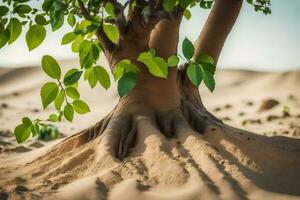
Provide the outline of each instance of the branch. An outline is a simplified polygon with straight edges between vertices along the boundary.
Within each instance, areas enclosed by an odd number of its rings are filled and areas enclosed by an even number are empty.
[[[125,10],[128,4],[130,3],[129,0],[126,1],[123,5],[115,0],[105,0],[107,1],[103,1],[103,3],[104,5],[109,2],[110,3],[113,5],[115,14],[116,15],[116,19],[111,20],[107,20],[105,19],[104,21],[115,25],[118,29],[121,37],[125,34],[126,26],[127,23],[126,20],[124,13]]]
[[[163,8],[162,4],[162,0],[149,0],[149,12],[147,13],[143,13],[143,20],[145,24],[149,26],[153,26],[155,25],[163,19],[174,20],[177,18],[181,18],[184,11],[184,9],[182,9],[180,5],[177,5],[172,12],[166,12]]]
[[[163,19],[160,21],[158,23],[152,31],[150,36],[149,47],[155,49],[157,55],[165,59],[167,59],[172,55],[176,55],[179,38],[179,29],[181,22],[182,16],[179,17],[172,20]],[[178,71],[176,67],[174,67],[169,69],[168,80],[172,82],[177,80],[177,71]]]
[[[179,38],[179,30],[182,18],[182,15],[172,19],[164,19],[160,20],[153,30],[152,30],[150,38],[149,47],[155,49],[158,55],[166,59],[170,56],[175,54],[177,53],[177,49]]]
[[[154,15],[155,14],[156,0],[149,0],[150,14],[150,15]]]
[[[195,58],[199,57],[202,54],[207,54],[213,57],[216,65],[218,60],[219,56],[227,37],[229,34],[239,14],[242,4],[242,0],[216,0],[212,10],[197,40],[194,45],[196,47],[194,57]]]
[[[142,13],[144,12],[149,8],[148,4],[149,2],[142,0],[131,1],[133,0],[130,1],[129,9],[127,17],[127,21],[128,23],[126,32],[127,36],[134,37],[136,38],[134,39],[143,38],[149,38],[151,30],[153,29],[153,27],[149,27],[144,24],[142,18]],[[136,3],[137,4],[133,6],[134,3]],[[147,40],[147,44],[148,46],[148,42]]]
[[[125,16],[125,14],[124,13],[127,6],[128,4],[129,6],[129,1],[127,1],[123,6],[119,4],[118,3],[118,7],[116,3],[115,11],[116,13],[116,25],[120,33],[121,38],[126,32],[126,26],[127,22]]]
[[[149,44],[150,48],[154,48],[158,54],[166,59],[170,56],[175,54],[177,53],[177,49],[179,38],[179,30],[183,15],[183,10],[180,5],[177,5],[171,13],[169,12],[165,12],[162,5],[163,1],[161,0],[156,0],[155,18],[152,20],[156,20],[157,25],[156,23],[155,29],[151,32],[150,40]]]
[[[113,51],[116,47],[116,45],[111,41],[110,40],[107,36],[103,29],[103,25],[102,23],[97,31],[96,35],[101,44],[104,49],[104,51],[109,51],[109,52]],[[85,19],[88,20],[92,21],[93,20],[89,12],[84,5],[84,3],[80,0],[78,0],[78,1],[80,8],[82,14]]]
[[[80,7],[81,13],[86,20],[88,20],[92,21],[92,18],[89,12],[86,7],[85,7],[83,2],[80,0],[78,0],[78,2]]]

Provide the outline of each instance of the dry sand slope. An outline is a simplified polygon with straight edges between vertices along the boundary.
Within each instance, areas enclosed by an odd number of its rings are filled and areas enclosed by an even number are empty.
[[[202,136],[185,126],[176,139],[168,140],[156,130],[149,130],[148,135],[139,135],[136,148],[132,149],[129,157],[122,162],[110,156],[102,136],[85,145],[67,152],[48,153],[50,148],[59,141],[48,143],[33,140],[18,146],[10,133],[23,115],[44,118],[52,111],[51,107],[42,113],[39,92],[40,85],[47,80],[39,68],[23,68],[19,69],[0,69],[0,199],[163,199],[231,199],[300,199],[300,71],[281,73],[264,73],[234,70],[219,70],[217,77],[217,90],[213,96],[203,88],[199,88],[207,108],[227,124],[247,130],[211,128]],[[96,91],[91,91],[85,83],[81,87],[82,98],[90,104],[93,111],[85,116],[77,116],[74,123],[61,122],[58,126],[65,135],[73,134],[97,122],[111,110],[118,100],[114,85],[107,93],[99,87]],[[72,66],[73,62],[65,62],[62,66]],[[146,123],[141,128],[148,128]]]

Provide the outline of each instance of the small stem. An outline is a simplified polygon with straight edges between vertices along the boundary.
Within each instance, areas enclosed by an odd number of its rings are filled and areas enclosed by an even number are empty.
[[[47,119],[37,119],[33,121],[36,123],[45,122],[49,122],[51,120]]]
[[[61,88],[64,94],[65,99],[67,106],[69,103],[67,99],[66,91],[62,84],[60,80],[57,80],[59,84],[59,85]]]

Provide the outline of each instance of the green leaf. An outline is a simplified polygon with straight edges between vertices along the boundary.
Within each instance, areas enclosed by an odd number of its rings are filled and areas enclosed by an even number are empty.
[[[0,17],[5,16],[9,11],[9,9],[5,6],[0,6]]]
[[[185,38],[182,45],[182,49],[184,56],[187,60],[189,60],[193,57],[194,53],[195,50],[193,45],[191,41],[189,39]]]
[[[60,1],[56,0],[55,0],[53,4],[50,9],[50,14],[49,12],[51,27],[52,27],[52,31],[56,31],[58,29],[63,25],[64,21],[64,13],[66,8],[65,4]]]
[[[115,26],[108,24],[104,24],[103,27],[104,31],[107,36],[113,43],[117,43],[119,39],[119,34],[118,30]]]
[[[44,55],[42,59],[42,67],[44,72],[49,76],[54,79],[55,79],[59,80],[61,77],[61,70],[59,65],[55,59],[49,55]]]
[[[46,25],[47,23],[47,21],[43,15],[39,14],[40,15],[36,15],[35,20],[35,22],[39,25]]]
[[[63,36],[61,44],[64,45],[68,44],[72,42],[76,39],[76,35],[72,32],[70,32],[68,33]]]
[[[140,54],[137,60],[141,62],[148,61],[148,60],[152,60],[153,58],[153,56],[151,52],[144,52]]]
[[[30,126],[28,127],[23,124],[21,124],[17,126],[14,131],[14,134],[18,143],[21,143],[27,140],[30,136],[31,131],[31,127]]]
[[[94,72],[97,79],[104,88],[107,89],[110,87],[110,80],[109,75],[105,69],[101,66],[97,66],[95,67],[94,68]]]
[[[155,65],[151,65],[151,69],[148,70],[154,75],[159,77],[166,78],[168,74],[168,66],[166,62],[163,58],[159,57],[154,57],[154,61]]]
[[[32,125],[32,121],[27,117],[23,117],[22,120],[23,125],[26,127],[30,127]]]
[[[79,99],[80,97],[80,95],[76,88],[71,87],[67,87],[69,88],[66,88],[66,92],[67,96],[68,96],[74,99]]]
[[[205,69],[201,67],[201,74],[203,78],[203,81],[207,87],[211,92],[213,92],[215,88],[215,81],[213,76],[211,72],[206,70],[203,70]]]
[[[65,118],[69,121],[71,122],[73,121],[74,113],[74,109],[72,105],[71,104],[67,104],[64,108],[64,113],[63,113]]]
[[[85,68],[84,75],[84,79],[85,81],[88,80],[88,79],[93,71],[93,68],[87,68],[86,70]]]
[[[149,52],[144,52],[140,54],[137,60],[141,62],[146,65],[150,73],[158,77],[166,78],[168,74],[168,66],[164,59],[160,57],[153,57],[153,55]]]
[[[56,114],[52,114],[49,116],[49,120],[52,122],[57,122],[58,120],[58,116]]]
[[[76,24],[76,19],[73,13],[69,13],[67,19],[68,24],[72,27]]]
[[[191,12],[187,9],[185,9],[183,15],[184,13],[184,17],[188,20],[190,19],[192,15],[191,16]]]
[[[133,90],[136,84],[136,74],[132,72],[127,72],[129,73],[125,73],[118,82],[118,92],[120,97],[122,97],[127,94],[132,90]]]
[[[13,13],[23,13],[23,14],[31,12],[32,9],[29,5],[21,4],[19,5],[18,5],[14,8]]]
[[[44,3],[42,5],[42,9],[45,11],[49,11],[51,7],[53,4],[54,0],[44,0]]]
[[[177,56],[173,55],[169,57],[167,61],[168,65],[168,66],[172,67],[177,66],[179,62],[179,58]]]
[[[2,32],[0,32],[0,50],[9,40],[10,36],[10,32],[8,29]]]
[[[105,11],[114,18],[115,18],[115,13],[113,4],[109,2],[108,1],[105,5]]]
[[[167,77],[168,73],[168,68],[167,64],[162,58],[158,57],[155,57],[151,60],[144,61],[144,63],[147,67],[150,73],[158,77],[165,78]]]
[[[200,7],[204,9],[210,9],[212,7],[213,1],[212,0],[210,1],[201,1],[200,3]]]
[[[151,48],[148,50],[149,54],[150,52],[153,57],[157,54],[156,53],[155,49]]]
[[[80,100],[75,100],[73,103],[74,108],[76,112],[80,114],[84,114],[88,112],[90,112],[90,108],[89,107],[84,101]]]
[[[215,73],[216,67],[214,64],[214,59],[210,56],[206,54],[203,54],[199,56],[196,60],[196,61],[199,65],[200,63],[202,67],[206,70],[212,73],[213,74]]]
[[[118,66],[114,68],[113,73],[115,80],[119,80],[122,76],[125,71],[125,67],[124,67],[121,65],[116,65]]]
[[[200,63],[205,63],[214,64],[214,59],[210,56],[206,54],[202,54],[195,60]]]
[[[93,88],[95,87],[98,81],[97,76],[96,78],[95,72],[93,68],[88,68],[90,69],[86,69],[86,71],[89,70],[91,71],[87,73],[89,73],[88,79],[87,77],[90,87]]]
[[[163,9],[168,12],[172,12],[173,11],[176,4],[176,0],[163,0]]]
[[[87,40],[83,40],[80,45],[79,51],[80,63],[81,67],[84,68],[88,68],[92,66],[94,62],[95,62],[98,60],[100,52],[98,47],[94,44],[91,42]]]
[[[136,74],[140,72],[140,70],[136,65],[132,64],[128,64],[127,66],[126,64],[125,71],[126,72],[131,72],[136,73]]]
[[[58,116],[58,121],[60,122],[63,115],[63,111],[59,111]]]
[[[189,64],[188,68],[187,69],[187,75],[189,79],[194,85],[198,87],[200,84],[202,80],[202,78],[200,66],[193,64]]]
[[[187,6],[192,3],[194,0],[179,0],[179,5],[183,8],[189,7]]]
[[[212,74],[214,75],[216,70],[216,66],[212,64],[206,63],[201,63],[202,67],[207,71],[208,71]]]
[[[63,103],[65,97],[64,94],[63,90],[61,90],[57,96],[54,102],[56,110],[59,111],[61,110],[61,107]]]
[[[85,19],[81,21],[76,25],[76,29],[79,30],[86,28],[92,25],[92,21],[88,20],[85,20]]]
[[[46,31],[44,27],[40,25],[34,25],[32,26],[31,26],[26,35],[26,39],[27,45],[30,51],[34,49],[40,45],[43,41],[46,35]]]
[[[82,37],[80,37],[76,39],[73,41],[71,48],[72,46],[72,52],[77,53],[79,52],[80,45],[83,40]]]
[[[79,69],[74,68],[70,70],[65,74],[64,79],[64,84],[65,86],[69,86],[75,84],[80,78],[83,72],[78,70]]]
[[[31,129],[32,135],[33,137],[37,135],[39,132],[39,127],[38,123],[34,123],[31,125]]]
[[[41,89],[40,93],[42,100],[43,107],[44,109],[53,101],[54,101],[58,93],[58,87],[56,83],[52,82],[47,82],[49,83],[44,84],[42,88]]]
[[[131,72],[136,73],[136,74],[140,72],[140,70],[136,65],[132,64],[130,60],[128,59],[124,59],[120,61],[115,68],[114,67],[113,73],[115,80],[119,80],[124,73],[127,72]]]
[[[8,42],[8,44],[10,44],[14,42],[20,35],[22,31],[22,26],[21,22],[17,19],[15,18],[11,18],[10,22],[8,26],[8,28],[10,32],[10,38]]]

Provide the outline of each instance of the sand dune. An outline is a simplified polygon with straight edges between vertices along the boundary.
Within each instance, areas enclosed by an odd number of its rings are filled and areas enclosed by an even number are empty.
[[[138,136],[138,141],[128,157],[123,162],[112,157],[104,142],[110,136],[104,135],[82,146],[67,152],[60,151],[48,153],[61,140],[47,143],[33,140],[17,146],[10,132],[23,116],[46,118],[53,108],[42,111],[39,95],[40,84],[48,80],[39,68],[1,69],[0,75],[0,174],[0,199],[138,199],[176,199],[180,200],[188,199],[300,199],[300,71],[281,73],[270,73],[236,70],[219,70],[217,74],[217,89],[212,96],[205,88],[200,88],[204,103],[210,111],[220,118],[227,124],[238,128],[231,128],[226,125],[226,129],[210,127],[204,135],[198,134],[187,125],[180,129],[177,138],[169,140],[146,123],[146,116],[139,116],[138,127],[150,130],[147,134]],[[73,124],[63,121],[57,125],[66,136],[80,131],[97,122],[111,110],[118,100],[114,85],[109,91],[99,88],[92,92],[84,82],[80,88],[83,97],[91,106],[92,112],[84,116],[77,116]],[[64,66],[73,66],[72,61],[60,64]]]

